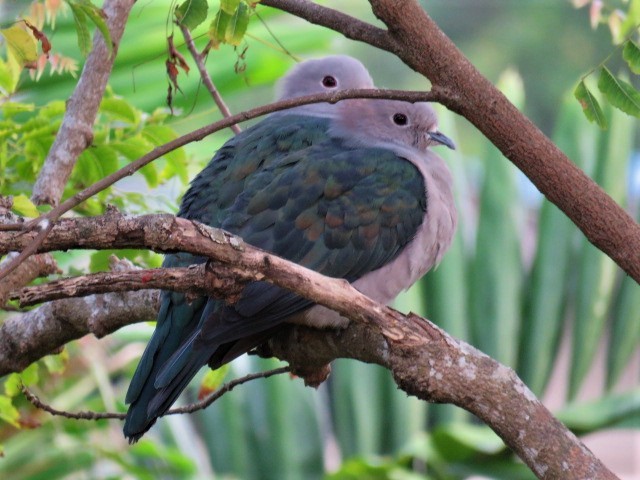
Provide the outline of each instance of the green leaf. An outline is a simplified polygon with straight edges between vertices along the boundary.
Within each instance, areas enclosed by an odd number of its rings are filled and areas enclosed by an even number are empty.
[[[72,179],[85,186],[87,186],[98,181],[104,177],[102,173],[101,167],[91,148],[83,151],[78,158],[76,165],[73,172]]]
[[[14,93],[19,77],[19,71],[17,71],[17,76],[15,70],[11,68],[11,64],[0,58],[0,94],[10,95],[10,94]]]
[[[13,197],[13,210],[20,215],[30,217],[36,217],[40,215],[36,207],[25,194],[21,194]]]
[[[105,16],[103,11],[94,5],[88,0],[80,0],[77,4],[98,29],[102,35],[110,57],[113,52],[113,45],[109,30],[105,20]]]
[[[240,2],[237,9],[229,22],[225,36],[225,41],[229,44],[236,46],[240,44],[246,31],[249,22],[250,14],[248,5],[244,2]]]
[[[474,346],[506,365],[515,367],[518,347],[517,340],[521,323],[521,308],[523,273],[521,250],[521,241],[517,231],[518,219],[524,218],[521,205],[512,202],[517,196],[516,169],[501,156],[492,146],[485,156],[484,167],[486,172],[480,196],[480,211],[476,239],[476,252],[484,252],[475,256],[471,264],[469,281],[471,338]]]
[[[225,42],[226,32],[232,16],[228,14],[222,10],[219,10],[216,15],[210,26],[209,31],[209,37],[213,40],[220,42]]]
[[[640,117],[640,93],[629,83],[619,78],[613,76],[611,72],[606,67],[602,67],[598,83],[598,88],[603,93],[610,104],[628,114],[636,117]]]
[[[629,7],[626,13],[626,17],[620,28],[620,33],[618,39],[622,39],[627,37],[632,31],[637,29],[637,28],[640,23],[640,0],[631,0]]]
[[[19,374],[15,373],[11,373],[5,381],[5,394],[10,397],[14,397],[21,393],[22,382]]]
[[[101,176],[104,177],[114,172],[118,169],[119,165],[117,152],[108,145],[99,145],[91,148],[91,151],[101,171]]]
[[[88,25],[87,16],[82,8],[74,2],[68,0],[68,4],[72,12],[76,28],[76,32],[78,41],[78,45],[81,53],[85,58],[91,50],[91,37]]]
[[[575,305],[572,338],[572,347],[569,380],[569,398],[575,398],[583,381],[590,372],[603,337],[605,326],[613,299],[613,293],[618,282],[617,274],[618,268],[612,260],[590,243],[586,238],[582,237],[580,241],[579,258],[574,267],[576,271]],[[626,183],[619,180],[626,177],[629,160],[633,150],[635,126],[636,120],[616,110],[611,110],[611,128],[600,135],[596,167],[594,179],[611,197],[617,204],[624,204],[627,193]]]
[[[100,104],[100,112],[104,113],[112,118],[136,125],[139,121],[139,117],[134,107],[133,107],[125,100],[118,98],[104,98]]]
[[[56,374],[60,374],[64,372],[66,368],[69,358],[68,349],[63,349],[61,353],[53,355],[48,355],[43,358],[43,361],[49,373]]]
[[[437,428],[432,434],[434,444],[437,448],[445,457],[449,461],[458,461],[481,454],[494,455],[506,449],[504,442],[488,427],[480,425],[474,425],[467,423],[454,423],[441,427]]]
[[[607,361],[607,388],[612,388],[621,375],[625,368],[629,365],[629,361],[640,344],[640,286],[631,277],[625,276],[622,281],[619,291],[613,303],[613,317],[608,344]]]
[[[186,0],[176,8],[175,13],[178,22],[186,27],[190,30],[194,29],[206,20],[208,8],[207,0]]]
[[[573,404],[565,407],[557,414],[557,418],[573,431],[579,434],[584,434],[598,430],[619,422],[625,418],[636,417],[640,414],[640,389],[637,388],[628,392],[607,396],[591,402],[582,404]]]
[[[20,415],[18,411],[12,403],[12,399],[4,395],[0,395],[0,419],[8,423],[17,428],[20,428],[19,421]]]
[[[574,95],[580,104],[586,117],[591,122],[595,122],[602,130],[607,129],[608,126],[606,118],[597,100],[586,86],[584,81],[581,81],[574,91]]]
[[[519,359],[517,372],[522,379],[537,396],[543,393],[553,368],[563,327],[573,273],[571,266],[575,260],[572,255],[575,238],[575,227],[565,214],[549,201],[544,199],[538,215],[538,230],[536,251],[530,274],[527,278],[524,290],[526,296],[520,343]],[[553,139],[560,149],[580,167],[584,168],[586,164],[595,161],[596,142],[592,127],[583,121],[580,108],[573,98],[567,98],[561,109]],[[585,151],[591,153],[592,159],[587,158]]]
[[[637,44],[630,40],[625,43],[623,51],[623,58],[627,63],[631,71],[636,74],[640,74],[640,48]]]
[[[39,379],[39,369],[37,363],[33,363],[19,373],[22,381],[25,386],[29,386],[33,385],[37,383]]]
[[[239,5],[241,0],[221,0],[220,3],[220,7],[222,10],[230,15],[234,14]]]

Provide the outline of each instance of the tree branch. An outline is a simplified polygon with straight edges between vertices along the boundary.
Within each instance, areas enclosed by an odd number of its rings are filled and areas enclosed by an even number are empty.
[[[110,55],[104,39],[98,31],[95,35],[92,48],[73,94],[68,101],[62,124],[36,181],[32,195],[33,203],[58,205],[68,179],[79,156],[93,142],[93,125],[107,84],[129,13],[136,0],[106,0],[103,7],[112,40],[112,54]]]
[[[452,403],[472,412],[486,423],[529,465],[539,478],[552,479],[615,478],[587,448],[555,418],[511,370],[465,343],[454,339],[433,324],[412,314],[405,316],[364,296],[344,280],[329,278],[247,245],[239,238],[222,231],[170,215],[124,216],[113,212],[102,217],[65,219],[55,224],[40,250],[82,248],[148,248],[164,252],[183,250],[240,269],[254,278],[266,280],[335,310],[352,321],[346,330],[319,331],[302,327],[290,327],[270,340],[266,351],[290,362],[293,372],[316,372],[335,358],[346,357],[379,364],[391,370],[399,387],[410,394],[431,402]],[[27,364],[37,357],[89,331],[105,334],[139,318],[129,304],[126,315],[119,315],[120,326],[113,321],[91,325],[95,316],[87,312],[83,321],[68,328],[38,332],[24,322],[5,323],[0,329],[0,344],[12,347],[0,351],[0,374],[7,373],[6,366],[28,357]],[[0,235],[0,252],[19,249],[29,242],[34,232],[13,232]],[[34,337],[47,343],[46,347],[20,342]],[[31,335],[25,339],[24,331],[31,331]]]
[[[21,307],[25,307],[66,298],[81,297],[112,292],[121,292],[145,290],[162,288],[198,296],[210,296],[222,299],[229,303],[233,303],[247,281],[256,280],[255,276],[248,275],[241,270],[228,266],[218,267],[214,262],[182,268],[169,268],[147,269],[98,273],[57,280],[42,284],[13,290],[7,295],[10,300],[19,300]]]
[[[374,14],[389,27],[387,32],[341,13],[305,0],[263,0],[261,4],[284,10],[308,21],[338,31],[348,38],[368,43],[395,54],[414,70],[428,78],[432,84],[432,91],[442,93],[444,105],[473,123],[492,143],[528,177],[545,196],[565,213],[594,245],[610,257],[628,274],[640,284],[640,226],[592,180],[573,163],[527,118],[471,64],[416,1],[370,0]]]
[[[289,372],[290,368],[287,366],[262,372],[251,374],[229,381],[216,390],[201,400],[185,406],[168,410],[164,415],[170,415],[190,413],[205,409],[227,393],[231,391],[236,387],[245,383],[258,379],[265,378]],[[23,386],[22,391],[27,400],[34,406],[54,416],[59,416],[70,419],[81,420],[96,420],[113,419],[124,420],[126,417],[126,413],[111,412],[98,412],[90,411],[70,412],[57,409],[45,403],[41,400],[32,392],[27,387]]]
[[[186,45],[192,56],[200,74],[201,79],[224,117],[229,117],[232,115],[224,100],[215,86],[207,70],[203,60],[205,57],[198,52],[190,32],[188,28],[182,24],[179,23],[178,25],[184,37]],[[235,124],[228,127],[236,134],[241,133],[241,128]]]

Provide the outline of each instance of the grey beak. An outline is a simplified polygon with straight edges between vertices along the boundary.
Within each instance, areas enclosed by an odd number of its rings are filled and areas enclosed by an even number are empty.
[[[455,144],[450,138],[438,131],[433,132],[429,132],[428,135],[436,144],[440,144],[446,146],[454,151],[456,148]]]

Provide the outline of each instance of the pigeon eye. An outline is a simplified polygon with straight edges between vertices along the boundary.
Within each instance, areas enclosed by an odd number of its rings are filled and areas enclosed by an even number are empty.
[[[399,113],[396,113],[393,117],[393,122],[397,125],[402,126],[407,125],[408,121],[407,115]]]
[[[330,88],[334,88],[338,85],[336,80],[333,76],[327,75],[322,80],[322,85],[325,87]]]

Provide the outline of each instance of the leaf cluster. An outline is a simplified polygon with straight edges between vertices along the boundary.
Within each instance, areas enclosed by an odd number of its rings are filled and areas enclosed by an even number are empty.
[[[211,47],[216,48],[223,42],[234,46],[240,45],[248,27],[249,20],[254,11],[255,2],[251,3],[244,0],[220,0],[218,9],[214,17],[210,22],[207,34],[209,38]],[[177,22],[185,26],[192,31],[207,20],[209,8],[208,0],[186,0],[176,8],[175,15]]]

